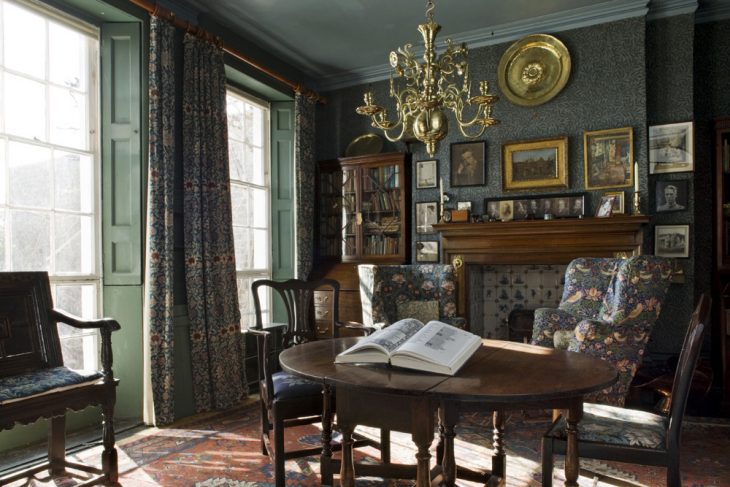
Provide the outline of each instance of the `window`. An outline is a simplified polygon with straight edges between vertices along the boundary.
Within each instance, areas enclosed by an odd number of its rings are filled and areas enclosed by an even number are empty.
[[[255,324],[255,313],[252,296],[250,291],[252,282],[258,279],[267,279],[271,277],[270,186],[270,166],[268,142],[269,107],[261,103],[230,89],[227,94],[228,134],[232,215],[239,300],[243,329]],[[269,321],[270,295],[261,295],[262,312],[264,321]]]
[[[90,28],[38,7],[0,0],[0,271],[45,271],[49,273],[56,307],[86,318],[98,317],[100,309],[101,280],[99,258],[99,167],[97,117],[98,96],[97,79],[98,35]],[[59,331],[65,363],[74,368],[95,368],[98,356],[97,336],[94,331],[81,331],[60,324]]]

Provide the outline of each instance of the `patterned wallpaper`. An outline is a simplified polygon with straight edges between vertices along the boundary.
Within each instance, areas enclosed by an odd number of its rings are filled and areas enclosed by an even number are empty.
[[[695,286],[699,292],[709,287],[711,264],[711,210],[710,154],[708,149],[712,139],[709,120],[714,116],[730,115],[729,77],[726,76],[730,49],[730,23],[726,21],[698,25],[695,30],[694,17],[690,14],[647,22],[641,17],[557,33],[571,54],[572,70],[569,82],[558,96],[546,104],[533,108],[516,106],[503,98],[495,105],[494,114],[502,123],[488,130],[482,138],[487,144],[487,181],[484,186],[451,188],[449,178],[450,143],[467,141],[453,127],[435,155],[445,189],[451,196],[449,207],[455,207],[457,201],[471,201],[473,213],[484,213],[483,199],[530,193],[502,192],[501,145],[506,142],[568,135],[569,188],[557,191],[533,191],[534,195],[584,192],[583,131],[631,126],[634,134],[634,157],[640,164],[639,177],[642,194],[642,213],[653,214],[653,221],[662,224],[691,224],[690,259],[679,259],[685,273],[685,283],[672,285],[666,311],[659,322],[648,352],[660,361],[679,350],[695,296]],[[359,135],[374,131],[365,118],[355,114],[355,108],[362,103],[363,92],[369,88],[374,91],[376,101],[387,102],[387,81],[327,92],[328,103],[318,111],[317,159],[329,159],[343,155],[348,143]],[[696,172],[648,176],[647,129],[648,124],[686,121],[694,118],[696,126]],[[656,180],[686,179],[693,194],[687,211],[655,216],[654,187]],[[471,50],[469,57],[472,80],[489,80],[492,92],[499,94],[496,78],[497,64],[510,43]],[[416,202],[438,201],[437,189],[415,189],[415,173],[412,182],[413,212]],[[587,192],[586,213],[593,214],[602,191]],[[645,253],[654,253],[653,223],[645,228]],[[410,146],[414,162],[430,158],[420,143]],[[417,240],[438,240],[438,235],[415,234],[415,222],[412,227],[413,256]],[[404,143],[386,143],[383,151],[408,150]],[[628,208],[632,197],[631,188],[616,188],[623,191]]]

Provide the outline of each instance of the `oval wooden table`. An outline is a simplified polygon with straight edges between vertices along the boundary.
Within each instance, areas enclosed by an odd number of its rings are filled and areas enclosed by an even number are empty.
[[[356,343],[359,338],[341,338],[307,343],[284,350],[278,357],[282,368],[291,373],[322,382],[325,399],[323,420],[322,484],[332,483],[332,473],[328,469],[331,459],[331,390],[337,388],[337,421],[343,436],[342,460],[340,478],[343,487],[353,487],[355,475],[352,454],[352,434],[356,425],[365,425],[410,433],[416,446],[416,487],[429,487],[431,479],[429,448],[432,442],[437,411],[440,424],[442,485],[454,485],[457,470],[454,455],[454,427],[460,410],[494,410],[494,451],[491,471],[477,478],[490,484],[505,484],[506,458],[504,446],[504,411],[514,409],[546,408],[567,409],[566,486],[576,486],[579,471],[577,429],[582,413],[582,401],[585,394],[603,389],[617,381],[617,371],[607,362],[587,355],[512,342],[484,339],[480,347],[455,376],[446,376],[380,365],[334,364],[336,355]],[[385,475],[404,471],[384,466]]]

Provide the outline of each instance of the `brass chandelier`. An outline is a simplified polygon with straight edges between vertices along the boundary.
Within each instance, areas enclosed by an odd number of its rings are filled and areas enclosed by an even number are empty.
[[[390,53],[389,60],[396,76],[405,78],[405,88],[399,89],[391,73],[389,96],[395,100],[397,116],[395,121],[390,120],[386,109],[374,103],[372,90],[364,94],[364,105],[355,109],[358,114],[371,117],[373,127],[383,130],[386,138],[392,142],[413,137],[425,144],[429,156],[435,155],[438,142],[448,134],[448,120],[444,111],[451,110],[462,135],[468,138],[480,137],[488,127],[500,123],[491,116],[492,104],[498,100],[497,96],[489,94],[488,81],[479,81],[479,94],[472,97],[467,58],[468,50],[465,43],[455,46],[449,38],[446,42],[446,50],[438,59],[434,47],[436,36],[442,27],[433,21],[434,2],[430,0],[426,3],[426,16],[427,22],[418,26],[424,42],[423,63],[419,63],[412,52],[410,43]],[[475,112],[471,118],[466,118],[465,109],[468,105],[468,111]],[[476,133],[467,133],[469,127],[475,127]]]

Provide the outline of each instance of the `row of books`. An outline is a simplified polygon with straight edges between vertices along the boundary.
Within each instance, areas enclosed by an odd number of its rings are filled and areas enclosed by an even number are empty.
[[[363,190],[368,191],[379,189],[386,189],[399,188],[399,166],[383,166],[385,167],[369,168],[367,171],[367,175],[363,181]]]
[[[399,237],[390,237],[379,235],[370,235],[365,238],[363,252],[366,255],[376,255],[397,254],[399,251]]]
[[[399,208],[400,191],[398,189],[389,191],[371,193],[369,198],[367,201],[363,201],[363,212],[376,211],[374,212],[385,211],[391,211]]]

